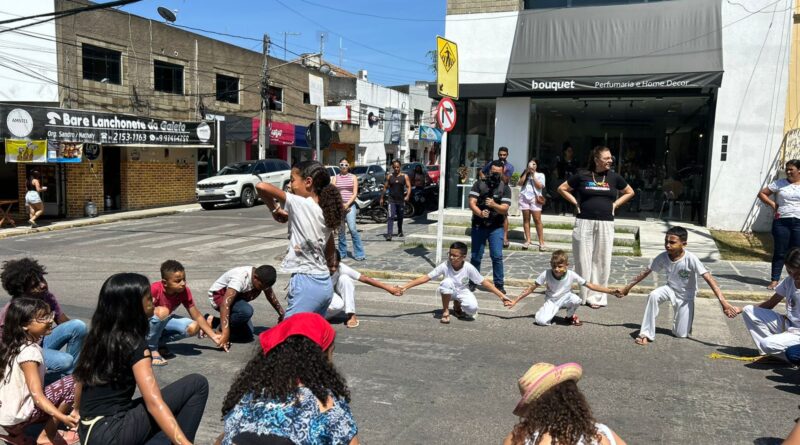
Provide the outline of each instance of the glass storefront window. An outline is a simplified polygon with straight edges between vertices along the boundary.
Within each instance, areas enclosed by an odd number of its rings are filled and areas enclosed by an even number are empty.
[[[446,207],[460,207],[467,202],[464,195],[469,193],[469,187],[477,177],[479,169],[487,162],[492,159],[494,148],[494,141],[496,106],[496,99],[473,99],[465,101],[459,101],[456,105],[458,119],[455,128],[448,134],[448,148],[446,164],[447,168],[446,179]]]

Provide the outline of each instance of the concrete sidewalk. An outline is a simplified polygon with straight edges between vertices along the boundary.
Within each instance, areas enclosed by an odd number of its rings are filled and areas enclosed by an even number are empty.
[[[92,218],[87,217],[54,221],[50,222],[46,220],[41,222],[45,223],[34,229],[19,220],[16,228],[0,228],[0,239],[37,233],[67,229],[115,222],[127,220],[147,218],[186,212],[196,211],[202,209],[198,203],[190,204],[121,212],[111,213],[102,215]]]

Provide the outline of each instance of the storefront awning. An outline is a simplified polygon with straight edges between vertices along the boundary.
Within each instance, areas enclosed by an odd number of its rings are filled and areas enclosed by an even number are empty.
[[[507,93],[540,92],[568,92],[572,90],[626,90],[719,87],[723,73],[720,0],[673,0],[669,1],[613,6],[568,8],[552,10],[532,10],[521,12],[513,45],[506,87]]]

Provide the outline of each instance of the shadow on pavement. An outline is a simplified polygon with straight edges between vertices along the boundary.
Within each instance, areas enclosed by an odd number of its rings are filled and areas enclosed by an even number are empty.
[[[720,278],[738,282],[748,284],[761,286],[765,286],[769,284],[769,280],[762,279],[753,277],[743,276],[732,274],[715,274],[714,277],[716,278]]]
[[[753,445],[779,445],[783,443],[783,439],[771,437],[764,437],[762,438],[758,438],[753,441]]]

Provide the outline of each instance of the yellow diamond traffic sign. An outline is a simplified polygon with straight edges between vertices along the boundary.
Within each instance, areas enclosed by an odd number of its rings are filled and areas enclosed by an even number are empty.
[[[439,95],[457,100],[459,95],[458,64],[458,53],[457,44],[437,35],[437,90]]]

